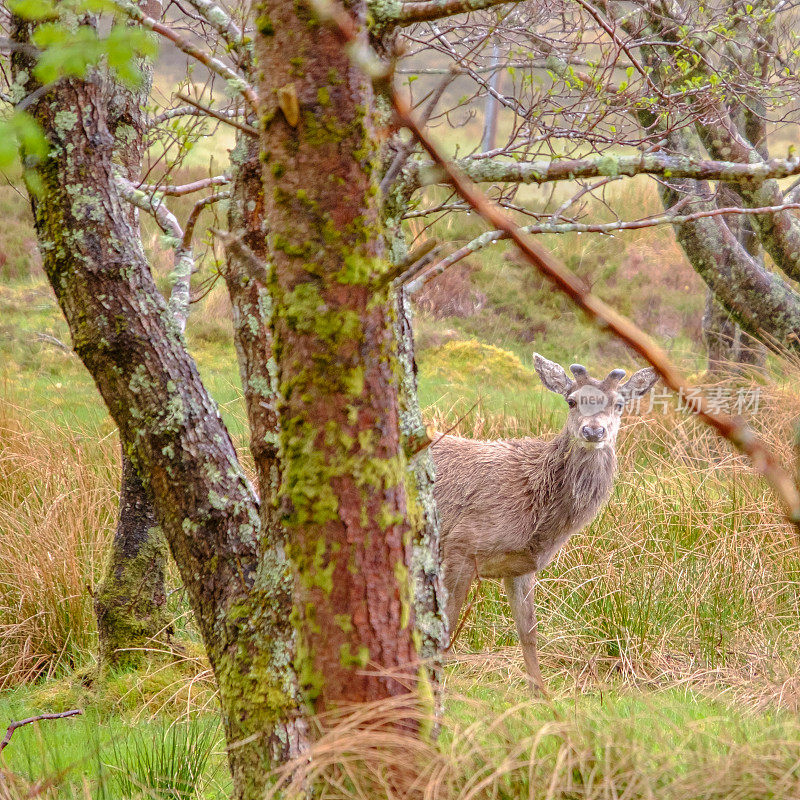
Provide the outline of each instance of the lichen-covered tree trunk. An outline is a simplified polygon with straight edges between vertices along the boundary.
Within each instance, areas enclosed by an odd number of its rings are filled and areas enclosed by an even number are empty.
[[[99,641],[99,660],[101,665],[118,665],[136,662],[142,649],[152,645],[157,637],[166,637],[171,633],[166,613],[165,566],[167,555],[166,543],[158,527],[152,502],[129,458],[123,452],[118,521],[103,580],[95,596],[95,604]]]
[[[710,288],[707,293],[706,305],[703,317],[703,337],[707,352],[708,371],[711,376],[725,375],[738,370],[743,366],[763,366],[766,358],[766,347],[741,329],[725,308],[715,298]],[[763,267],[763,256],[760,242],[746,216],[742,215],[726,215],[723,219],[728,228],[747,253]],[[742,205],[742,197],[733,187],[723,184],[717,189],[717,204],[721,207]]]
[[[29,109],[46,134],[51,146],[49,155],[34,167],[41,187],[30,196],[45,271],[70,328],[74,349],[88,369],[118,427],[125,451],[151,494],[159,523],[180,571],[216,677],[236,798],[262,798],[269,768],[290,752],[305,730],[294,692],[293,643],[276,623],[276,601],[290,584],[283,547],[261,528],[258,499],[242,471],[229,436],[149,270],[138,237],[114,180],[115,143],[108,112],[116,87],[101,75],[93,74],[84,79],[63,79],[32,101]],[[30,93],[37,88],[27,56],[21,49],[13,58],[14,77]],[[30,41],[31,25],[15,20],[12,36],[20,42]]]
[[[430,678],[434,692],[439,688],[441,655],[447,644],[448,630],[443,611],[446,607],[446,593],[440,567],[439,517],[434,498],[435,467],[430,450],[426,447],[412,456],[410,466],[412,472],[416,503],[420,507],[422,518],[413,542],[411,572],[415,618],[419,637],[419,652],[428,665]],[[400,419],[402,435],[409,441],[425,441],[427,433],[417,395],[417,375],[412,324],[412,308],[403,287],[398,287],[395,294],[397,349],[402,373],[400,395]]]
[[[100,666],[138,663],[147,647],[171,635],[166,605],[165,573],[168,550],[161,530],[156,521],[152,499],[123,447],[121,459],[121,483],[117,525],[105,566],[105,571],[94,600],[98,631],[98,659]],[[117,161],[126,179],[136,181],[140,175],[146,137],[144,110],[152,78],[153,64],[147,61],[141,64],[142,85],[135,88],[120,85],[105,97],[113,100],[108,110],[109,130],[113,137]],[[127,216],[131,229],[138,233],[138,210],[132,205],[127,205],[120,210]]]
[[[296,571],[295,619],[299,674],[304,695],[317,711],[406,693],[418,670],[419,640],[410,579],[414,539],[422,525],[419,510],[409,497],[407,464],[401,444],[398,393],[401,370],[397,360],[389,289],[376,281],[386,270],[375,180],[377,144],[373,127],[373,96],[370,84],[350,61],[337,35],[313,17],[304,5],[265,0],[258,5],[256,50],[260,69],[265,196],[270,230],[272,327],[281,401],[279,416],[281,462],[280,506]],[[363,26],[365,9],[362,1],[347,6]]]
[[[286,540],[277,505],[279,467],[278,450],[277,374],[271,339],[272,300],[260,273],[270,265],[265,235],[267,230],[259,142],[253,138],[240,136],[231,156],[233,170],[231,196],[228,214],[229,236],[235,244],[226,248],[225,279],[233,309],[234,337],[250,431],[250,448],[256,472],[260,501],[261,534],[258,551],[260,573],[266,577],[253,586],[251,603],[252,613],[250,637],[275,654],[263,657],[264,667],[274,673],[265,681],[280,679],[282,688],[281,703],[286,704],[284,721],[270,741],[269,762],[259,759],[258,750],[252,753],[248,763],[238,765],[247,794],[242,797],[262,799],[270,767],[294,759],[301,755],[308,743],[309,732],[294,666],[295,634],[291,619],[294,598],[293,573],[285,554]],[[259,690],[241,681],[241,701],[246,703],[248,690]],[[253,259],[258,263],[258,270],[253,269]]]

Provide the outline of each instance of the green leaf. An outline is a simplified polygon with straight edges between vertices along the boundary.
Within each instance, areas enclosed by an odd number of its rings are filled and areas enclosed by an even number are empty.
[[[58,15],[54,3],[50,0],[9,0],[8,5],[10,11],[14,14],[24,19],[36,21],[56,18]]]
[[[32,117],[24,112],[14,112],[11,116],[0,120],[0,169],[7,169],[13,165],[21,150],[27,157],[42,158],[47,156],[49,145],[40,127]]]

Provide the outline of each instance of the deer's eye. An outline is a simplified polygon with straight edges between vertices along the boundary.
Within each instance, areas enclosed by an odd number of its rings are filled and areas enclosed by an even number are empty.
[[[576,400],[572,398],[568,398],[567,401],[569,408],[574,408],[578,405],[577,404]]]
[[[615,404],[615,408],[616,410],[621,412],[623,410],[624,406],[624,401],[617,401]]]

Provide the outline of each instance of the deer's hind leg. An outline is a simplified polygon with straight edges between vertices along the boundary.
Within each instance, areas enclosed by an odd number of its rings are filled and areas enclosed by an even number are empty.
[[[528,674],[534,687],[543,694],[547,694],[540,671],[537,647],[537,622],[534,601],[535,573],[530,573],[512,578],[508,577],[504,579],[504,583],[517,629]]]

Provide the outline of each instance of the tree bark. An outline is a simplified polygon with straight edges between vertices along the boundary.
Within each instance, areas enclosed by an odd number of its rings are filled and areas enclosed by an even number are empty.
[[[374,173],[377,157],[371,85],[350,61],[336,34],[313,18],[303,5],[266,0],[259,5],[256,50],[259,62],[265,195],[270,226],[272,327],[281,399],[279,414],[281,462],[280,506],[296,571],[295,619],[299,675],[304,695],[317,711],[406,693],[417,682],[418,638],[410,577],[414,540],[421,523],[409,515],[407,465],[401,445],[398,397],[399,374],[387,286],[379,289],[376,280],[386,271]],[[366,6],[358,1],[347,6],[363,26]]]
[[[130,460],[123,452],[118,521],[104,577],[95,597],[99,644],[99,661],[101,665],[127,666],[137,663],[143,650],[168,637],[172,632],[166,612],[165,571],[167,547],[157,522],[151,500]]]
[[[730,316],[724,307],[714,297],[712,291],[708,290],[703,318],[703,337],[707,350],[709,375],[720,376],[741,370],[739,365],[763,367],[766,361],[766,349],[764,345],[746,333]],[[760,242],[748,218],[742,215],[726,215],[723,219],[728,228],[744,249],[763,268],[763,256]],[[722,207],[742,205],[742,198],[735,188],[722,183],[717,189],[717,204]]]
[[[168,548],[156,520],[152,499],[123,447],[121,461],[121,484],[117,525],[106,563],[105,572],[94,601],[98,632],[98,662],[100,666],[133,666],[141,660],[147,647],[156,641],[168,639],[172,631],[167,615],[165,577]],[[135,182],[140,177],[146,137],[144,110],[152,81],[153,64],[144,60],[141,65],[142,84],[136,88],[119,85],[104,95],[110,102],[107,110],[109,130],[113,138],[116,159],[125,178]],[[127,204],[121,210],[140,242],[138,209]],[[104,77],[110,83],[111,75]]]
[[[126,206],[113,180],[115,145],[108,114],[116,87],[96,72],[84,79],[62,79],[28,108],[45,132],[52,146],[49,155],[34,167],[41,187],[31,193],[32,210],[45,270],[70,329],[74,348],[88,369],[119,429],[125,451],[153,498],[158,521],[178,565],[216,677],[236,798],[262,798],[270,767],[295,750],[304,728],[293,690],[293,646],[275,623],[275,598],[286,592],[288,570],[283,548],[262,534],[257,497],[242,471],[229,436],[149,270]],[[14,76],[30,92],[36,89],[30,63],[20,50],[13,58]],[[13,34],[16,40],[29,41],[31,25],[15,20]]]

